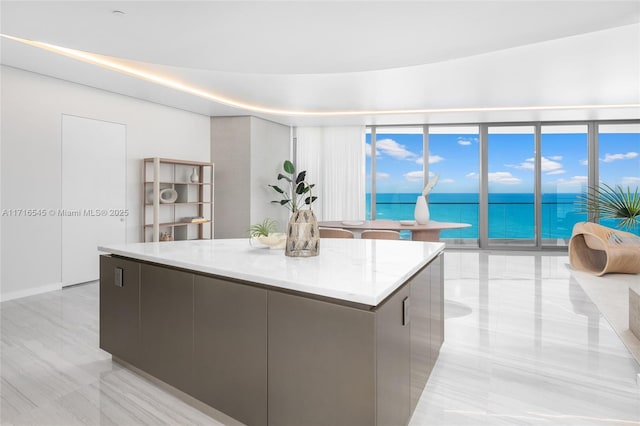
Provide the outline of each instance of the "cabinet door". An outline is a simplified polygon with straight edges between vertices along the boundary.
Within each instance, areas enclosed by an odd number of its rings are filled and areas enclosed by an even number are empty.
[[[194,287],[195,295],[194,329],[195,337],[194,350],[195,392],[194,396],[207,404],[248,425],[267,425],[267,290],[218,279],[195,275]]]
[[[282,426],[307,426],[328,425],[369,426],[375,424],[375,368],[374,313],[274,291],[268,291],[268,390],[269,394],[268,407],[269,425]]]
[[[431,273],[430,266],[426,266],[410,280],[410,299],[411,303],[410,314],[411,356],[411,412],[413,412],[421,396],[429,376],[432,369],[430,331],[431,307]]]
[[[411,367],[410,322],[406,323],[405,306],[410,301],[410,286],[406,284],[376,310],[376,406],[377,426],[391,426],[406,425],[410,419],[411,409]]]
[[[100,259],[100,348],[125,361],[134,365],[138,365],[140,347],[139,340],[140,336],[139,311],[139,284],[140,272],[138,263],[118,258],[102,255]]]
[[[444,340],[444,274],[443,270],[444,264],[444,255],[441,254],[431,262],[429,268],[431,272],[431,289],[430,293],[431,299],[431,345],[430,343],[432,364],[434,365],[439,355],[440,348]]]
[[[162,267],[141,264],[141,330],[142,356],[140,368],[159,379],[188,393],[192,393],[193,383],[192,369],[193,341],[193,274]]]

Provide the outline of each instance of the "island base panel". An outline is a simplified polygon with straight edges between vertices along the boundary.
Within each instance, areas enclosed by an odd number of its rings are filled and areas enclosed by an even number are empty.
[[[375,424],[375,400],[374,313],[280,292],[268,292],[268,316],[269,424],[281,426],[300,426],[339,425],[362,426]]]

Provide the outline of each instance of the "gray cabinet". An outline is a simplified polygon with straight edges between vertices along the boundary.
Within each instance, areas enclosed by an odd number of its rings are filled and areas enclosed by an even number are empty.
[[[410,285],[405,285],[376,310],[376,406],[376,426],[394,426],[407,424],[411,414],[411,348],[410,331],[413,321],[411,317],[412,307],[405,304],[413,302],[410,298]]]
[[[410,326],[411,342],[411,411],[413,412],[420,398],[429,376],[432,368],[431,351],[431,283],[431,267],[421,271],[411,279],[410,286],[410,312],[411,322]]]
[[[430,299],[431,303],[430,314],[430,350],[431,364],[434,365],[439,355],[440,348],[444,340],[444,256],[440,255],[430,263]]]
[[[140,349],[140,337],[139,316],[140,264],[136,262],[108,256],[100,256],[100,348],[135,365],[139,363]]]
[[[375,347],[374,314],[371,312],[275,291],[268,291],[268,370],[269,380],[268,399],[269,425],[286,426],[308,426],[331,425],[367,426],[375,424]]]
[[[194,275],[186,272],[145,264],[141,264],[141,333],[142,355],[140,368],[163,381],[172,385],[179,389],[188,393],[193,389],[192,357],[193,353],[193,285]]]
[[[267,290],[219,279],[195,275],[194,298],[194,351],[193,368],[196,373],[194,396],[207,404],[248,425],[267,425]]]

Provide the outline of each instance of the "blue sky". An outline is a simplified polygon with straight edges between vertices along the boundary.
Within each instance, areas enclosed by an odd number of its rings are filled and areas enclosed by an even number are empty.
[[[423,189],[423,168],[422,159],[423,143],[421,134],[382,133],[379,129],[376,139],[377,192],[392,192],[417,193]],[[430,134],[429,169],[431,173],[439,173],[440,177],[433,193],[478,192],[478,135],[466,134]],[[580,133],[546,133],[543,128],[542,141],[542,173],[543,193],[572,193],[581,192],[585,189],[587,180],[587,135]],[[489,138],[489,192],[516,193],[533,192],[534,166],[533,134],[518,134],[490,133]],[[635,187],[640,184],[640,133],[611,133],[599,135],[600,156],[600,179],[606,183],[628,185]],[[367,134],[367,191],[370,191],[370,134]]]

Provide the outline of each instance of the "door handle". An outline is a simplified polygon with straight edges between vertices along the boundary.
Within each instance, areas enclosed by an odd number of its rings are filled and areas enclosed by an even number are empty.
[[[118,287],[123,287],[123,269],[118,267],[115,268],[114,279],[114,285]]]
[[[410,322],[410,301],[409,296],[408,296],[403,299],[402,304],[403,315],[402,324],[404,326],[408,325]]]

